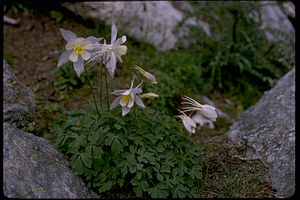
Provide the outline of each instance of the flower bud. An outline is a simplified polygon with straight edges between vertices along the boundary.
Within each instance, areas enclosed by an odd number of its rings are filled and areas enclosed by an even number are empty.
[[[147,79],[153,84],[157,84],[158,82],[157,83],[156,79],[153,74],[150,73],[144,70],[140,67],[136,65],[135,64],[135,69],[136,69]]]
[[[154,93],[146,93],[141,95],[140,94],[140,98],[155,98],[160,96]]]

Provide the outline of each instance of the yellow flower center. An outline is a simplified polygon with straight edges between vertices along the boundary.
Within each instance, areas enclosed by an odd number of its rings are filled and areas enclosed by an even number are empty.
[[[129,100],[130,96],[130,94],[126,95],[125,94],[122,98],[123,103],[124,102],[127,102]]]
[[[74,52],[78,54],[76,55],[82,54],[83,53],[85,49],[84,48],[81,44],[77,45],[76,45],[74,49]]]

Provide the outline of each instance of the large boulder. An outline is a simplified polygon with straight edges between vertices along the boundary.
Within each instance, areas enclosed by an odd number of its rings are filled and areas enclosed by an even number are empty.
[[[189,35],[190,30],[189,26],[196,26],[202,28],[208,36],[211,35],[209,22],[205,20],[205,16],[198,18],[194,16],[187,17],[187,14],[193,13],[193,8],[188,2],[174,1],[166,1],[132,2],[83,2],[71,3],[67,2],[60,4],[75,14],[80,16],[85,19],[99,20],[110,26],[114,22],[124,33],[130,36],[153,45],[160,50],[168,50],[174,48],[179,38]],[[294,41],[295,33],[294,27],[287,17],[278,5],[276,1],[272,2],[262,1],[260,13],[262,21],[261,29],[269,29],[265,31],[267,38],[271,41],[286,40],[287,37]],[[189,41],[183,41],[183,46],[188,47],[193,41],[192,37]],[[184,23],[176,30],[176,34],[174,34],[175,28],[184,19]],[[198,2],[204,5],[205,5],[205,2]],[[283,37],[284,34],[288,36]]]
[[[295,40],[295,30],[292,23],[291,22],[288,17],[285,13],[284,10],[281,9],[276,1],[270,3],[270,1],[262,1],[260,2],[261,6],[261,14],[262,24],[261,28],[266,29],[265,32],[267,39],[274,42],[281,40],[286,40],[286,37],[294,42]],[[293,9],[291,5],[290,7],[291,11]],[[293,5],[292,1],[291,4]]]
[[[35,99],[34,94],[30,88],[22,84],[15,75],[12,71],[7,62],[3,58],[3,121],[8,122],[25,131],[33,133],[37,136],[39,133],[37,124],[35,121]]]
[[[127,1],[129,2],[87,2],[67,3],[69,2],[62,3],[62,6],[85,19],[96,19],[106,23],[107,25],[111,25],[113,22],[126,34],[140,40],[151,44],[161,50],[173,49],[178,39],[173,33],[174,29],[184,17],[184,13],[189,11],[192,9],[188,2],[171,2],[167,1],[133,2]],[[203,20],[188,19],[185,24],[192,24],[201,27],[209,34],[208,26]],[[186,25],[180,30],[181,36],[187,34],[188,31]]]
[[[10,198],[97,198],[96,194],[88,189],[81,178],[74,171],[70,169],[70,165],[64,155],[57,151],[50,142],[42,138],[23,131],[8,123],[3,123],[3,138],[4,142],[3,151],[3,187],[4,195]]]
[[[98,197],[96,194],[88,189],[81,178],[70,168],[70,164],[63,154],[59,153],[50,142],[31,133],[36,133],[36,125],[34,116],[35,106],[35,99],[31,89],[20,83],[9,67],[6,61],[3,59],[3,114],[4,118],[3,127],[3,189],[5,197],[14,198],[94,198]]]
[[[279,80],[275,87],[265,93],[261,99],[253,106],[240,115],[234,124],[230,128],[226,135],[236,147],[245,147],[248,159],[259,159],[268,167],[273,186],[277,191],[277,197],[291,197],[295,191],[295,68]]]

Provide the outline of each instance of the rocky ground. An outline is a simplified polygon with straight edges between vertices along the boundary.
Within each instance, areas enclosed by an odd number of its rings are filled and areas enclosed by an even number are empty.
[[[89,35],[89,29],[77,20],[64,15],[64,19],[59,23],[50,15],[49,11],[39,11],[32,9],[28,9],[27,12],[21,11],[16,13],[11,9],[4,15],[16,19],[20,19],[20,25],[14,25],[4,24],[4,57],[20,81],[25,85],[33,89],[36,96],[46,101],[55,101],[57,90],[52,83],[53,77],[48,74],[56,67],[58,58],[61,52],[64,48],[65,42],[59,33],[59,28],[65,28],[81,35]],[[244,149],[235,150],[224,134],[224,130],[212,130],[204,128],[196,137],[197,142],[205,144],[206,148],[205,159],[209,162],[209,167],[204,173],[203,183],[206,185],[203,189],[203,198],[222,197],[226,197],[225,191],[231,192],[228,197],[246,197],[257,198],[274,197],[275,192],[272,188],[271,184],[263,180],[264,174],[266,174],[266,169],[259,161],[249,161],[242,157]],[[37,121],[42,132],[45,133],[50,123],[48,119],[50,118],[44,110],[42,106],[37,106],[37,111],[36,113]],[[87,102],[75,96],[63,104],[68,107],[77,106],[84,107],[88,105]],[[128,191],[111,191],[106,193],[106,197],[136,197]],[[220,94],[216,94],[214,101],[219,106],[224,100]],[[232,118],[236,118],[239,112],[237,108],[233,113],[228,113]]]

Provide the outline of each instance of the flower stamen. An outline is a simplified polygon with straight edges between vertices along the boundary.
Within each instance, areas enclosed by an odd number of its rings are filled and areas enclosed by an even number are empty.
[[[74,49],[74,52],[78,55],[83,53],[85,49],[84,48],[82,45],[83,44],[78,44],[80,45],[76,45]]]

